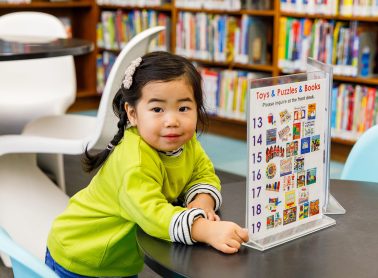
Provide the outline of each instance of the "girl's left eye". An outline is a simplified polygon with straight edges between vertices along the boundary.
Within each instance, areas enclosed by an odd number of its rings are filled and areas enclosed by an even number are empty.
[[[180,107],[179,110],[181,112],[186,112],[190,110],[190,108],[188,107]]]
[[[163,111],[163,109],[159,107],[155,107],[151,109],[153,110],[151,111],[158,113]]]

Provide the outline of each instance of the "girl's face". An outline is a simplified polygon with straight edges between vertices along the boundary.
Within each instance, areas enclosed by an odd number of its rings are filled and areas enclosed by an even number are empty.
[[[125,108],[132,126],[136,126],[141,136],[149,145],[158,150],[163,151],[171,151],[176,150],[190,140],[195,133],[197,121],[197,107],[192,88],[183,77],[169,82],[151,82],[142,88],[142,94],[135,108],[126,103]]]

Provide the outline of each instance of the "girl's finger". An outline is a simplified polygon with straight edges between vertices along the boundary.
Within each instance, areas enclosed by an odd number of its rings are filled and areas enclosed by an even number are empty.
[[[215,221],[215,218],[213,213],[211,212],[207,212],[207,216],[208,220],[213,221]]]
[[[235,233],[240,240],[240,242],[247,242],[249,240],[248,229],[247,229],[240,228],[235,230]]]
[[[237,252],[238,250],[237,248],[231,247],[227,244],[223,244],[217,248],[219,250],[223,252],[223,253],[232,254]]]
[[[227,242],[227,245],[232,248],[236,248],[238,250],[240,249],[241,243],[237,240],[233,239],[229,239]]]

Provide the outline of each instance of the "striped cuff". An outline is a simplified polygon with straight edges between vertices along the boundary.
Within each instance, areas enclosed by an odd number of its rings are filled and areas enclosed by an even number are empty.
[[[215,202],[215,206],[214,211],[217,211],[220,207],[222,203],[222,198],[221,194],[219,190],[213,186],[206,184],[198,184],[193,186],[186,192],[184,202],[184,206],[187,206],[194,198],[197,194],[202,193],[206,193],[210,194],[213,198]]]
[[[170,224],[169,231],[170,239],[174,242],[178,242],[189,245],[193,245],[196,241],[192,239],[191,232],[192,225],[195,219],[202,216],[202,217],[207,218],[205,213],[202,209],[194,208],[192,209],[186,210],[176,214],[173,217]]]

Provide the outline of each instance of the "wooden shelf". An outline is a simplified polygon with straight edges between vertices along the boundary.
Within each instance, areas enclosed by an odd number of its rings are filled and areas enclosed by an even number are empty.
[[[218,134],[236,139],[242,140],[246,140],[247,138],[247,126],[246,121],[238,120],[216,116],[209,115],[209,123],[208,132]]]
[[[80,88],[77,92],[77,98],[82,98],[98,96],[101,97],[101,94],[99,94],[96,92],[85,90],[80,90]]]
[[[254,64],[243,64],[232,62],[234,61],[228,62],[219,62],[207,60],[192,58],[190,58],[190,60],[198,63],[210,66],[218,67],[222,67],[231,69],[238,68],[236,69],[253,70],[269,72],[272,72],[274,68],[272,65]]]
[[[335,18],[336,20],[349,21],[354,21],[371,22],[378,22],[378,17],[376,16],[342,16],[340,15]]]
[[[241,14],[251,15],[256,16],[267,16],[267,17],[271,16],[275,16],[276,14],[277,13],[273,10],[241,10]]]
[[[331,147],[330,152],[331,156],[331,160],[336,161],[343,163],[345,163],[346,160],[352,148],[353,144],[348,143],[350,142],[345,142],[344,140],[340,140],[336,138],[332,138],[331,141]]]
[[[368,85],[378,85],[378,77],[350,77],[346,76],[334,75],[333,78],[335,81],[339,81],[346,82],[363,84]]]
[[[378,86],[378,76],[370,77],[354,77],[338,75],[333,75],[333,80],[335,81],[351,83],[369,85]],[[287,74],[304,73],[300,71],[294,71],[289,73],[287,72],[283,72],[282,69],[279,69],[280,74],[287,75]]]
[[[345,145],[353,146],[355,142],[355,140],[351,140],[338,137],[332,137],[331,140],[333,143],[337,143]]]
[[[116,9],[122,9],[135,10],[133,9],[142,10],[153,10],[160,11],[171,12],[173,8],[173,6],[169,4],[165,4],[161,6],[139,6],[121,5],[110,5],[106,4],[108,5],[99,5],[99,8],[103,9],[107,9],[111,10]]]
[[[0,5],[0,9],[16,9],[20,10],[25,9],[45,9],[43,8],[50,9],[52,8],[56,9],[60,9],[81,8],[89,8],[93,6],[93,4],[89,1],[73,1],[51,2],[44,2],[40,1],[42,2],[22,3],[1,3]]]
[[[103,51],[111,52],[118,55],[119,54],[121,50],[119,49],[110,49],[99,47],[97,47],[97,51],[100,52],[105,52]]]
[[[239,16],[244,14],[258,16],[274,16],[276,11],[272,10],[240,10],[236,11],[224,10],[204,9],[192,8],[177,8],[177,11],[180,12],[202,13],[213,14],[220,14],[235,15]]]

